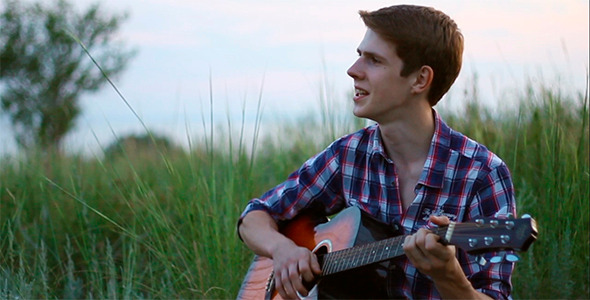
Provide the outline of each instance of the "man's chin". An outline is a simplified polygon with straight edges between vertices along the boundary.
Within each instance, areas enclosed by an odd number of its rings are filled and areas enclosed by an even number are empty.
[[[363,111],[362,107],[359,105],[355,103],[354,107],[353,108],[353,115],[359,118],[366,118],[366,116]]]

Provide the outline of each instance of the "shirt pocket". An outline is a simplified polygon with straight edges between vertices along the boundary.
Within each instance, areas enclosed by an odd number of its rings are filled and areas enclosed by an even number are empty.
[[[420,227],[427,225],[430,216],[445,216],[454,222],[460,221],[466,210],[465,201],[463,201],[457,197],[449,197],[444,195],[431,193],[419,193],[420,201],[413,202],[415,205],[413,214],[416,219],[416,225]]]

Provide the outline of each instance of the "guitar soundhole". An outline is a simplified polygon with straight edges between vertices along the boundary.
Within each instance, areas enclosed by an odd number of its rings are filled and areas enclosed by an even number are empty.
[[[323,261],[324,255],[328,253],[328,248],[326,245],[322,245],[313,252],[316,254],[320,267],[323,267]]]
[[[329,252],[328,245],[324,244],[320,244],[322,245],[318,245],[314,251],[314,253],[316,256],[321,269],[323,268],[324,260],[324,255],[328,253]],[[312,282],[304,281],[303,283],[306,289],[309,291],[317,284],[317,279],[319,278],[315,278]]]

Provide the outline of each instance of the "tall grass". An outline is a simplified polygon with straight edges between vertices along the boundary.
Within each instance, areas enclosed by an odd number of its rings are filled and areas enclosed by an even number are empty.
[[[252,256],[236,235],[236,222],[246,202],[281,181],[307,158],[323,148],[337,136],[353,130],[362,124],[357,119],[330,116],[329,111],[334,105],[325,104],[320,118],[310,117],[278,127],[284,137],[266,136],[252,140],[254,152],[245,151],[248,142],[241,133],[236,139],[232,130],[223,131],[211,121],[209,135],[200,140],[191,140],[189,151],[167,152],[164,148],[154,152],[130,153],[112,158],[72,156],[45,153],[18,158],[5,157],[0,162],[0,299],[33,298],[204,298],[222,299],[235,297]],[[530,213],[539,222],[539,239],[517,265],[513,281],[515,298],[589,298],[588,254],[589,199],[588,98],[585,94],[570,96],[539,86],[529,86],[523,89],[517,109],[492,112],[476,102],[467,103],[465,111],[441,112],[450,125],[485,144],[509,164],[515,181],[519,213]],[[311,135],[325,130],[327,135]]]

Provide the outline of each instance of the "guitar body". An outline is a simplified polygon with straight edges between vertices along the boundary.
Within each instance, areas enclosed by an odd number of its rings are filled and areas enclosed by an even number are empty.
[[[320,265],[323,265],[320,255],[377,241],[399,234],[392,228],[368,215],[357,207],[351,207],[344,210],[328,223],[326,218],[314,218],[308,214],[303,214],[290,222],[280,231],[294,241],[297,245],[305,247],[319,255]],[[391,275],[399,272],[393,263],[386,261],[349,270],[321,278],[317,284],[318,297],[322,299],[339,299],[370,298],[375,299],[396,297],[387,292],[387,281],[392,279]],[[270,281],[273,269],[273,263],[271,259],[264,257],[256,256],[243,282],[238,295],[237,299],[281,299],[280,295],[274,290],[274,282]]]

